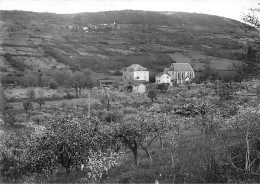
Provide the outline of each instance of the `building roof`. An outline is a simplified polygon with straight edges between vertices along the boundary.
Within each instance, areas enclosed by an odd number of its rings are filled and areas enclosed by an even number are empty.
[[[165,72],[161,72],[161,73],[156,74],[156,76],[161,76],[165,74],[169,76],[171,76],[169,74]]]
[[[164,71],[163,72],[168,74],[169,71],[173,71],[173,69],[171,68],[164,68]]]
[[[176,60],[176,63],[190,63],[191,61],[191,59],[179,52],[177,52],[168,54],[175,62]]]
[[[146,81],[140,80],[123,80],[125,81],[121,81],[120,80],[119,85],[136,85],[145,84],[143,85],[148,84]]]
[[[174,71],[193,71],[193,69],[189,63],[173,63],[172,62],[171,67]]]
[[[99,83],[104,83],[111,82],[115,82],[115,80],[109,79],[101,79],[103,80],[98,80]]]
[[[145,87],[145,84],[136,82],[132,83],[133,86],[137,86],[144,85]]]
[[[129,71],[147,71],[147,69],[142,66],[138,64],[133,64],[127,68]]]

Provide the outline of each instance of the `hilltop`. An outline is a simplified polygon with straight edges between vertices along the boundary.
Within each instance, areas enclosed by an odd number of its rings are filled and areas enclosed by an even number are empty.
[[[79,70],[86,69],[92,73],[114,71],[134,63],[138,63],[155,72],[160,71],[165,67],[169,66],[172,62],[187,59],[196,71],[201,71],[207,67],[213,68],[225,73],[233,69],[233,64],[239,64],[243,63],[245,51],[249,43],[256,38],[256,33],[252,31],[245,32],[249,26],[241,22],[221,17],[202,14],[175,12],[157,12],[125,10],[123,11],[114,11],[91,13],[70,14],[66,15],[49,13],[40,13],[20,11],[0,11],[0,60],[1,58],[0,71],[6,73],[20,73],[27,70],[34,71],[53,68],[69,68],[73,70]]]

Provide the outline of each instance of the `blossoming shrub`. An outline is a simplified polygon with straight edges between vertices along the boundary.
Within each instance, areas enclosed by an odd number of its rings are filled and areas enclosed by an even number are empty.
[[[111,167],[117,163],[117,155],[114,151],[114,148],[112,142],[112,137],[101,128],[98,128],[99,122],[96,117],[88,118],[83,115],[76,118],[69,115],[65,116],[58,116],[50,120],[40,133],[36,132],[20,134],[11,134],[5,137],[1,144],[2,149],[0,162],[1,174],[5,182],[10,183],[20,182],[29,176],[43,175],[48,176],[42,182],[46,182],[52,175],[53,171],[60,168],[59,164],[66,170],[67,176],[75,168],[79,168],[82,164],[86,165],[82,179],[85,182],[94,182],[100,178]],[[37,182],[32,179],[30,180]]]

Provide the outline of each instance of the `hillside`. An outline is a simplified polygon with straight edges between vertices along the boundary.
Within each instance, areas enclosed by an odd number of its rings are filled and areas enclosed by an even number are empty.
[[[53,67],[61,68],[68,67],[73,70],[91,69],[96,72],[106,72],[109,70],[117,70],[134,63],[142,64],[152,71],[161,71],[164,67],[169,66],[172,62],[187,59],[195,69],[196,71],[200,71],[208,66],[225,73],[233,69],[233,64],[241,64],[244,58],[245,51],[249,42],[257,36],[253,31],[245,32],[246,25],[237,21],[220,17],[201,14],[174,12],[154,12],[125,10],[126,11],[116,11],[92,13],[85,13],[66,15],[46,13],[39,13],[19,11],[0,11],[0,71],[7,73],[14,72],[18,74],[27,70],[37,71],[39,69],[49,69]],[[116,24],[112,24],[115,20]]]

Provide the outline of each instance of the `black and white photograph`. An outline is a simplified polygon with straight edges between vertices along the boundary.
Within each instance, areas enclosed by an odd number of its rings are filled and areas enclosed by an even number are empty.
[[[0,0],[0,184],[151,184],[260,184],[260,0]]]

